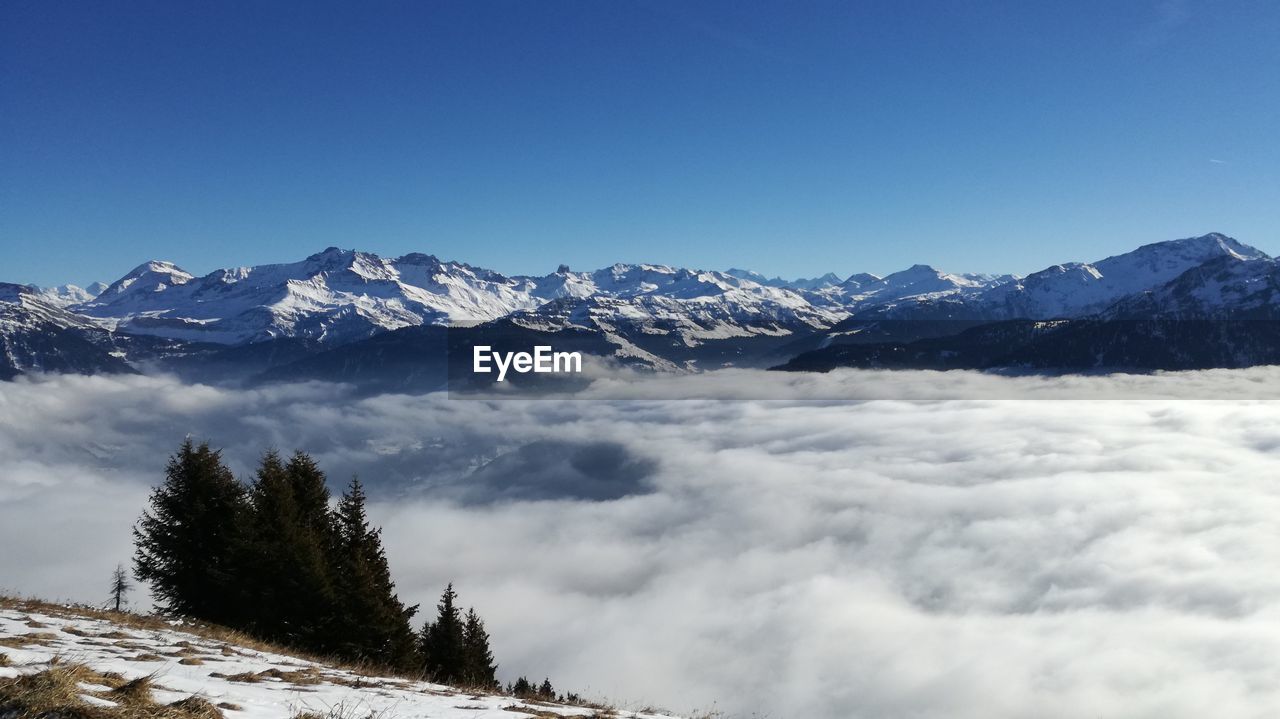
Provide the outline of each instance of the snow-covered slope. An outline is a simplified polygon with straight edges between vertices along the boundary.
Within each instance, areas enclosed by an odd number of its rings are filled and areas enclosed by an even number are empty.
[[[787,334],[796,330],[822,328],[836,322],[844,313],[812,306],[803,296],[793,290],[765,285],[725,273],[695,271],[650,265],[615,265],[582,278],[580,287],[589,285],[595,290],[587,294],[564,295],[535,309],[517,312],[511,318],[519,325],[535,329],[554,330],[577,327],[624,334],[670,335],[691,346],[704,340]]]
[[[51,298],[48,292],[32,286],[0,282],[0,309],[11,310],[6,321],[12,326],[18,323],[48,323],[62,328],[102,329],[102,324],[68,309],[63,303]]]
[[[1016,281],[1001,285],[984,293],[977,301],[978,306],[994,315],[1005,318],[1034,318],[1076,317],[1104,310],[1123,297],[1153,289],[1173,280],[1194,267],[1219,258],[1240,261],[1267,259],[1264,253],[1221,234],[1212,233],[1204,236],[1145,245],[1133,251],[1092,263],[1073,263],[1053,266]]]
[[[96,305],[113,304],[120,307],[127,307],[131,302],[144,302],[146,297],[186,283],[193,279],[192,275],[171,263],[153,260],[140,265],[106,287],[93,298]]]
[[[50,301],[45,293],[34,287],[0,282],[0,379],[7,379],[26,372],[38,371],[82,373],[86,374],[131,372],[129,365],[112,351],[110,333],[91,319],[74,313]]]
[[[51,304],[63,307],[89,302],[95,298],[107,288],[106,284],[99,282],[95,282],[83,288],[73,284],[66,284],[54,287],[40,289],[40,293],[45,301]]]
[[[643,719],[664,719],[664,715],[584,707],[469,692],[438,684],[365,674],[284,654],[246,647],[178,623],[114,623],[103,615],[89,616],[73,611],[14,604],[0,607],[0,654],[9,660],[0,664],[0,680],[49,669],[51,661],[76,662],[102,674],[115,673],[128,680],[152,676],[154,701],[165,705],[196,695],[217,706],[226,719],[290,719],[306,712],[335,717],[394,717],[398,719],[519,719],[523,717],[607,717]],[[109,708],[114,704],[104,686],[82,685],[85,703]]]
[[[1260,258],[1242,258],[1233,254],[1223,256],[1192,268],[1160,287],[1123,298],[1108,309],[1102,316],[1113,319],[1142,319],[1153,318],[1176,319],[1280,319],[1280,261]]]
[[[388,260],[369,253],[330,248],[297,263],[226,269],[196,279],[170,263],[152,262],[140,266],[91,300],[72,308],[124,331],[183,339],[238,344],[283,337],[305,337],[337,344],[363,338],[380,332],[424,324],[476,323],[536,310],[546,304],[554,315],[563,315],[557,301],[578,300],[613,309],[614,317],[597,317],[604,325],[648,323],[706,336],[744,336],[761,332],[787,331],[788,326],[824,326],[844,315],[839,310],[814,308],[795,291],[760,284],[725,274],[645,264],[619,264],[592,272],[573,272],[565,267],[545,277],[512,277],[419,253]]]
[[[78,312],[115,321],[118,327],[131,332],[231,344],[260,341],[280,337],[298,337],[343,342],[402,327],[431,323],[490,320],[541,303],[532,296],[532,284],[459,263],[443,262],[430,255],[412,254],[390,260],[369,253],[329,248],[300,262],[224,269],[196,279],[169,263],[147,262],[112,285],[94,300],[74,307]]]

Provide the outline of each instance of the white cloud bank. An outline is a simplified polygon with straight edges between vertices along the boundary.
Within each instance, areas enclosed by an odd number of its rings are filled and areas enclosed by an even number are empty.
[[[488,619],[503,672],[548,674],[564,688],[688,709],[716,707],[738,717],[1271,717],[1280,708],[1280,404],[1248,401],[886,401],[862,403],[779,401],[451,401],[438,397],[350,397],[337,387],[317,385],[239,391],[183,386],[162,378],[61,378],[0,384],[0,589],[100,602],[112,567],[130,556],[129,528],[173,448],[187,432],[216,441],[241,474],[267,445],[313,451],[339,485],[352,470],[385,490],[371,514],[381,523],[402,597],[430,608],[447,580]],[[453,503],[447,490],[485,459],[542,439],[624,452],[628,466],[649,467],[622,498]],[[820,376],[735,373],[722,381],[758,394],[774,383],[800,384],[822,397],[825,382],[865,381],[855,373]],[[1186,396],[1221,396],[1221,383],[1268,383],[1274,373],[1191,373],[1176,378]],[[1140,378],[1076,379],[1093,396],[1129,396]],[[634,386],[637,396],[680,396],[678,380]],[[950,373],[944,382],[1020,381]]]

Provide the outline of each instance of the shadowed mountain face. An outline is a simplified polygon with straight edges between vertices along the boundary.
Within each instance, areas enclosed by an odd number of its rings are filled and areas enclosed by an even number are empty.
[[[827,371],[837,368],[1024,370],[1052,372],[1100,371],[1190,370],[1280,364],[1280,320],[1108,320],[1089,319],[1046,321],[1015,320],[978,326],[953,335],[908,341],[837,345],[798,355],[775,369],[790,371]]]
[[[507,501],[554,500],[566,499],[594,501],[609,501],[653,491],[648,481],[658,468],[654,461],[636,456],[621,444],[606,442],[577,443],[547,440],[534,442],[492,460],[445,491],[455,494],[462,502],[474,504]]]

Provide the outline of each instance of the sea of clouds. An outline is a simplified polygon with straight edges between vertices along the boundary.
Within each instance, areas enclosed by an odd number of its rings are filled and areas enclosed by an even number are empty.
[[[175,446],[188,434],[220,445],[231,468],[246,479],[264,448],[306,449],[327,469],[336,490],[355,472],[374,489],[373,519],[380,523],[402,597],[430,609],[447,581],[488,620],[503,679],[524,673],[630,706],[652,703],[676,710],[718,709],[730,716],[846,718],[869,717],[1268,717],[1280,714],[1280,403],[1246,400],[1062,399],[1066,397],[1241,396],[1280,385],[1275,369],[1141,377],[1003,378],[967,373],[858,373],[802,375],[736,371],[695,378],[602,379],[602,396],[634,395],[635,400],[467,401],[436,396],[357,396],[344,387],[316,384],[241,390],[183,385],[171,379],[56,377],[0,384],[0,591],[93,602],[104,601],[111,569],[131,556],[130,528]],[[890,399],[861,402],[795,399],[837,396],[851,385],[880,387]],[[934,394],[974,397],[955,400],[902,400],[926,384]],[[674,399],[692,395],[790,398],[774,400]]]

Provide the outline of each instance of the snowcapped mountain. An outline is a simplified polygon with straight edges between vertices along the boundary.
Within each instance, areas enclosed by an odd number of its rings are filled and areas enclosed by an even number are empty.
[[[2,321],[6,327],[33,326],[40,323],[67,329],[103,330],[102,325],[92,319],[70,310],[56,297],[50,297],[48,291],[32,286],[0,282],[0,312],[4,313]]]
[[[1265,253],[1218,233],[1146,245],[1096,262],[1055,265],[1027,276],[951,274],[922,263],[884,277],[863,273],[786,281],[739,269],[717,272],[650,264],[618,264],[592,271],[574,271],[563,265],[546,276],[511,276],[417,252],[395,258],[331,247],[298,262],[222,269],[197,278],[171,262],[147,261],[108,286],[40,288],[0,284],[0,330],[9,352],[9,372],[68,365],[66,357],[46,363],[40,359],[38,336],[57,334],[63,348],[83,339],[86,367],[106,367],[125,357],[133,366],[180,357],[190,365],[214,357],[230,375],[239,365],[278,369],[299,359],[402,330],[505,322],[523,332],[590,334],[616,357],[635,359],[654,367],[696,367],[773,362],[779,352],[795,353],[842,344],[943,336],[982,323],[1016,319],[1272,318],[1280,315],[1280,269]],[[363,366],[372,366],[393,342],[360,347]],[[440,341],[429,332],[404,345],[406,349]],[[341,367],[342,356],[329,356],[325,367]]]
[[[10,379],[19,374],[35,371],[89,374],[132,372],[132,368],[112,349],[110,333],[88,318],[76,314],[49,300],[45,293],[34,287],[0,282],[0,379]]]
[[[557,300],[535,309],[514,313],[511,320],[524,327],[552,331],[574,327],[594,329],[608,333],[672,335],[691,347],[704,340],[787,334],[797,329],[813,329],[828,326],[836,319],[832,314],[813,307],[797,295],[777,297],[761,296],[750,291],[729,291],[721,294],[685,298],[654,294],[618,297],[605,295]]]
[[[975,293],[992,285],[991,281],[986,281],[967,276],[946,273],[927,265],[917,264],[905,270],[888,275],[877,281],[861,282],[853,298],[863,303],[886,304],[906,300],[930,299]]]
[[[617,265],[578,277],[573,286],[583,291],[574,294],[556,293],[555,298],[536,308],[514,312],[508,318],[515,326],[547,333],[585,330],[600,334],[612,349],[607,354],[624,363],[639,363],[655,369],[696,368],[701,361],[711,365],[764,363],[744,356],[738,343],[769,346],[772,339],[807,333],[828,327],[848,313],[815,306],[797,291],[763,284],[726,273],[681,269],[658,265]],[[542,287],[546,281],[535,280]]]
[[[114,303],[127,304],[129,297],[144,297],[150,294],[161,292],[171,287],[183,285],[194,277],[172,263],[161,261],[151,261],[140,265],[102,290],[94,299],[102,303]]]
[[[390,260],[369,253],[329,248],[300,262],[218,270],[198,279],[170,263],[150,262],[135,269],[92,301],[74,306],[81,313],[113,322],[119,330],[173,338],[229,344],[251,343],[282,337],[301,337],[339,343],[406,326],[495,319],[511,312],[540,304],[530,283],[460,263],[443,262],[430,255],[412,254]]]
[[[1186,271],[1170,282],[1156,288],[1128,296],[1111,306],[1102,315],[1110,319],[1135,319],[1156,318],[1190,320],[1199,319],[1280,319],[1280,261],[1261,257],[1243,257],[1234,253],[1218,257]]]
[[[1081,316],[1102,311],[1124,297],[1156,288],[1205,263],[1220,258],[1235,261],[1269,259],[1264,253],[1217,232],[1202,236],[1145,245],[1131,252],[1110,257],[1094,263],[1073,263],[1053,266],[1018,280],[995,287],[981,296],[977,303],[987,317],[1042,319]]]
[[[824,288],[841,284],[842,280],[838,275],[830,272],[811,278],[800,278],[793,280],[785,280],[780,277],[768,278],[757,272],[735,268],[731,268],[724,273],[740,279],[749,280],[765,286],[786,288],[796,290],[819,290]]]
[[[943,272],[928,265],[918,264],[907,269],[882,277],[864,273],[853,275],[840,284],[806,292],[804,296],[814,305],[856,316],[863,314],[886,316],[912,312],[916,308],[942,302],[956,302],[977,296],[983,291],[1008,281],[1012,276],[960,275]]]
[[[813,307],[795,291],[762,285],[725,274],[646,264],[619,264],[592,272],[571,272],[566,266],[545,277],[512,277],[419,253],[388,260],[368,253],[330,248],[297,263],[226,269],[197,278],[168,262],[150,262],[139,266],[91,300],[74,305],[74,309],[121,331],[184,339],[238,345],[284,337],[303,337],[337,344],[404,327],[484,322],[519,313],[531,325],[582,321],[584,326],[612,330],[621,325],[637,328],[647,323],[657,332],[680,332],[682,336],[738,336],[783,331],[792,326],[815,327],[828,325],[842,314]],[[565,301],[582,303],[577,314],[563,310]]]
[[[47,303],[63,307],[85,303],[94,299],[108,287],[105,283],[95,282],[83,288],[73,284],[66,284],[50,288],[41,288],[40,293]]]

